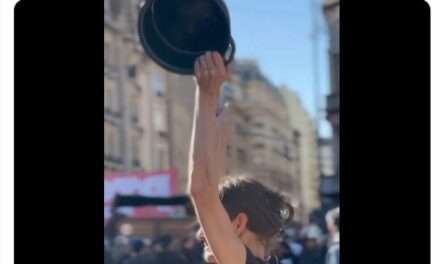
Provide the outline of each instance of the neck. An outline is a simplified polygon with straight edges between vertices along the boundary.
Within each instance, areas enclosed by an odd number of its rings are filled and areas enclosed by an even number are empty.
[[[265,256],[266,252],[264,245],[259,241],[254,240],[250,241],[244,244],[249,248],[253,255],[263,260],[265,259],[266,255]]]

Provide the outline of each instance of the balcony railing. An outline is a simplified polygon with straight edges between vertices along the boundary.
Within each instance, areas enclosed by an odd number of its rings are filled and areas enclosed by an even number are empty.
[[[340,112],[339,111],[339,93],[334,93],[327,96],[327,105],[326,109],[328,113]]]

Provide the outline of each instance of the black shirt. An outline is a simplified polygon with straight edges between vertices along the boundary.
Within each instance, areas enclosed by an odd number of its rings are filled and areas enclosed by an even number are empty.
[[[268,261],[264,261],[261,259],[253,255],[253,254],[246,246],[246,264],[278,264],[278,262],[276,258],[271,257]]]

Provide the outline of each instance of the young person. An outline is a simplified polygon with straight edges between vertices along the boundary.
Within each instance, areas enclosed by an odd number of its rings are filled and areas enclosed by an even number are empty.
[[[269,243],[280,231],[284,223],[293,217],[293,208],[284,196],[270,189],[253,179],[246,177],[240,177],[230,178],[223,182],[219,180],[225,176],[225,161],[227,140],[226,125],[228,118],[228,110],[222,111],[218,109],[218,102],[221,86],[230,77],[230,68],[225,67],[224,60],[218,52],[208,52],[195,61],[196,93],[193,128],[190,153],[188,187],[198,220],[201,226],[198,236],[204,244],[204,258],[207,263],[228,264],[242,264],[267,263],[268,247]]]

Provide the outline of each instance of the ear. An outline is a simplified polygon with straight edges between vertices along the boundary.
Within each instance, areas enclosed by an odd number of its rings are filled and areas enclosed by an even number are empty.
[[[243,213],[239,213],[233,221],[232,223],[235,231],[238,236],[239,236],[247,229],[248,219],[247,215]]]

